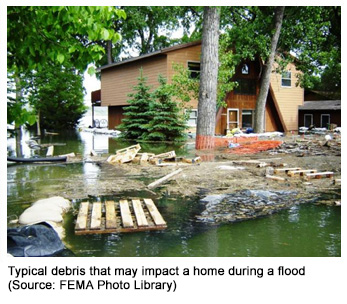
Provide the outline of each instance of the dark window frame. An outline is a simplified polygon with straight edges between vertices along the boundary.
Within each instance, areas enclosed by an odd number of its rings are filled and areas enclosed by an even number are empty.
[[[192,79],[199,79],[200,77],[201,66],[199,61],[187,61],[187,67],[189,72],[189,77]]]

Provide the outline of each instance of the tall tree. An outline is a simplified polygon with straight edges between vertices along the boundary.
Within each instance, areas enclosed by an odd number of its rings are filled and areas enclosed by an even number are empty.
[[[167,80],[163,76],[159,75],[158,81],[160,86],[153,92],[154,101],[151,107],[151,118],[147,126],[148,132],[143,138],[147,140],[160,141],[181,141],[187,138],[184,131],[187,129],[186,116],[183,111],[183,107],[179,107],[179,102],[173,99],[174,93],[171,86],[167,84]]]
[[[30,77],[29,88],[29,94],[28,99],[35,112],[39,117],[38,121],[43,129],[70,129],[76,126],[79,120],[85,112],[84,100],[83,76],[73,68],[68,68],[57,65],[46,65],[43,71],[33,73]]]
[[[274,24],[274,32],[273,36],[271,40],[271,45],[270,54],[264,66],[264,71],[261,79],[261,83],[259,95],[257,97],[255,112],[255,119],[254,128],[256,133],[264,132],[265,122],[265,107],[269,89],[270,83],[270,78],[273,67],[275,57],[279,38],[281,30],[284,12],[284,7],[275,7]]]
[[[216,110],[217,92],[218,60],[219,30],[220,16],[220,12],[219,8],[213,7],[204,7],[202,46],[201,53],[201,61],[200,84],[199,92],[198,115],[197,126],[196,145],[196,149],[210,149],[214,148],[214,136],[215,132]]]
[[[124,117],[121,124],[116,128],[122,131],[122,137],[126,139],[140,139],[146,137],[147,132],[148,134],[147,125],[151,118],[151,114],[150,113],[153,101],[150,91],[151,88],[146,84],[146,79],[143,75],[143,72],[141,68],[140,73],[138,80],[138,84],[134,88],[134,92],[129,94],[130,99],[128,100],[129,106],[124,107]]]

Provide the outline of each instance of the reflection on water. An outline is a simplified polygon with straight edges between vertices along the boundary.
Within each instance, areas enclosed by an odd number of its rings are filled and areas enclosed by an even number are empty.
[[[166,230],[158,231],[117,234],[93,235],[74,235],[74,228],[75,213],[71,212],[67,214],[65,223],[66,233],[66,243],[76,256],[341,256],[341,207],[309,204],[297,205],[288,210],[266,217],[242,222],[214,226],[196,221],[196,216],[204,210],[204,206],[197,198],[191,199],[168,196],[159,199],[155,198],[155,203],[169,226]],[[12,220],[14,215],[18,216],[33,202],[40,198],[49,197],[52,190],[64,191],[61,181],[71,181],[72,185],[75,179],[83,178],[85,187],[91,187],[96,179],[100,178],[100,169],[97,165],[89,163],[75,163],[77,164],[41,165],[20,165],[8,166],[7,174],[8,208],[8,214]],[[70,132],[54,136],[44,136],[39,143],[56,143],[65,144],[55,146],[55,155],[73,152],[83,156],[89,154],[93,150],[103,153],[112,153],[116,150],[128,146],[133,143],[118,141],[105,135],[95,135],[91,133]],[[168,146],[148,144],[141,144],[143,151],[157,153],[174,150],[180,155],[186,155],[193,152],[185,146]],[[85,199],[105,200],[112,199],[116,200],[123,197],[149,197],[149,193],[120,193],[115,196],[91,198]],[[13,156],[15,149],[13,139],[8,139],[8,153]],[[24,145],[25,156],[30,156],[33,152]],[[30,138],[30,134],[25,133],[22,142]],[[77,200],[74,204],[77,211],[79,201]],[[39,152],[45,154],[44,150]]]

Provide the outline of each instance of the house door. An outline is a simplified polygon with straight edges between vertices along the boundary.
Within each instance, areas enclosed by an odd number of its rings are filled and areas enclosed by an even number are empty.
[[[227,111],[227,130],[231,130],[239,127],[239,110],[237,109],[232,109],[228,108]]]

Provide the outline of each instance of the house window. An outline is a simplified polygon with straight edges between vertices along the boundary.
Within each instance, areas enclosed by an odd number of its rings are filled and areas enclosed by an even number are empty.
[[[198,114],[197,109],[190,109],[192,110],[188,110],[189,114],[188,123],[187,121],[188,126],[190,126],[195,127],[197,124],[197,116]]]
[[[253,79],[239,79],[235,81],[239,84],[235,87],[234,92],[235,94],[242,95],[256,95],[256,81]]]
[[[304,126],[308,128],[313,125],[313,114],[304,114]]]
[[[323,128],[327,128],[328,130],[330,123],[330,114],[321,114],[321,127]]]
[[[243,64],[242,69],[241,70],[242,74],[247,75],[249,74],[249,68],[247,64]]]
[[[242,110],[242,128],[252,128],[253,126],[253,110]]]
[[[281,84],[282,87],[291,87],[291,73],[290,71],[286,71],[282,73],[282,77]]]
[[[198,79],[200,76],[200,62],[198,62],[188,61],[188,69],[190,73],[190,78],[194,79]]]

